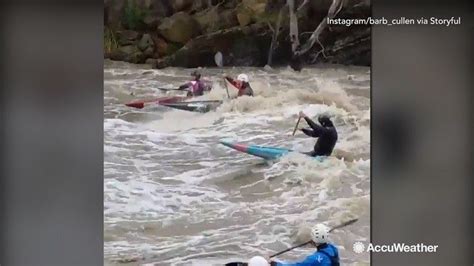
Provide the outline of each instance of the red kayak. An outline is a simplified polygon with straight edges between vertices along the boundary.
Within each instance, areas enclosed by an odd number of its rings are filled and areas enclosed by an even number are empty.
[[[183,96],[169,96],[165,97],[162,97],[149,100],[134,101],[129,103],[124,104],[129,107],[132,107],[140,109],[144,108],[146,105],[153,104],[172,103],[181,102],[191,97]]]

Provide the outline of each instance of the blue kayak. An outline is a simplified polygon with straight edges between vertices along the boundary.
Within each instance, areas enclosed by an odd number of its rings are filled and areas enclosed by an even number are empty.
[[[269,147],[265,146],[249,145],[238,143],[226,141],[220,141],[220,143],[228,147],[236,150],[241,152],[256,156],[262,158],[266,160],[272,160],[277,159],[293,151],[289,149],[277,147]],[[313,158],[321,162],[325,156],[322,157],[318,156]]]
[[[220,141],[220,143],[226,146],[236,150],[242,152],[256,156],[267,160],[276,159],[282,156],[291,152],[291,150],[284,148],[273,147],[269,147],[253,145],[249,145],[224,141]]]

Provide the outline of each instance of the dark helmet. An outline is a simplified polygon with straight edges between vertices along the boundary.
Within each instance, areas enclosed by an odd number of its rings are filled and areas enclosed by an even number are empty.
[[[196,70],[192,72],[191,75],[192,76],[199,79],[201,77],[201,73],[197,70]]]
[[[322,115],[318,117],[318,120],[321,125],[321,126],[326,127],[333,127],[333,124],[329,117],[326,115]]]

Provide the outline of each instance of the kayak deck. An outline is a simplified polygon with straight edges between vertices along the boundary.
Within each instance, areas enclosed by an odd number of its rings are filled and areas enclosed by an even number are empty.
[[[216,100],[209,100],[207,101],[192,101],[188,102],[170,103],[162,103],[161,105],[176,109],[194,112],[199,112],[204,113],[214,109],[221,104],[222,104],[222,101]]]
[[[272,147],[253,145],[248,145],[240,143],[233,142],[227,141],[220,141],[220,143],[226,146],[235,150],[255,156],[262,158],[266,160],[274,160],[279,158],[291,152],[295,152],[294,150],[278,147]],[[325,156],[317,156],[312,158],[317,160],[321,162],[324,160]],[[309,156],[308,154],[302,153],[303,154]]]
[[[262,158],[267,160],[276,159],[287,154],[293,150],[277,147],[269,147],[254,145],[248,145],[244,144],[225,141],[220,141],[220,143],[226,146],[236,150],[242,152]]]
[[[125,106],[141,109],[150,104],[157,104],[174,103],[182,101],[183,101],[190,98],[186,96],[165,96],[167,97],[162,97],[149,100],[139,100],[124,104],[127,105]]]

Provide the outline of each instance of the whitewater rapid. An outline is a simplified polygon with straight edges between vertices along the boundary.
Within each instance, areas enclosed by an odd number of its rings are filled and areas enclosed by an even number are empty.
[[[233,261],[244,261],[256,255],[268,256],[306,239],[308,227],[319,222],[327,222],[330,226],[354,218],[360,218],[357,223],[334,232],[331,239],[339,247],[342,265],[365,265],[369,263],[369,253],[353,253],[352,246],[355,241],[369,241],[370,234],[370,69],[363,67],[330,66],[306,68],[300,73],[287,68],[270,69],[254,68],[222,68],[202,69],[203,76],[213,84],[212,92],[201,99],[223,99],[224,103],[214,111],[202,114],[154,106],[136,110],[122,104],[131,100],[166,96],[158,87],[176,87],[188,80],[192,69],[169,68],[160,70],[124,63],[105,61],[104,73],[104,262],[108,265],[139,264],[162,265],[211,265]],[[316,119],[319,114],[326,114],[332,117],[339,134],[335,155],[322,163],[294,152],[277,162],[266,162],[256,157],[237,152],[218,144],[221,139],[238,141],[249,144],[284,147],[299,151],[311,151],[316,139],[307,137],[300,131],[291,136],[299,110]],[[248,73],[256,96],[228,100],[222,77],[223,73],[234,76],[242,72]],[[300,248],[278,257],[283,260],[300,259],[311,252],[311,248]],[[300,127],[307,126],[302,120]]]

